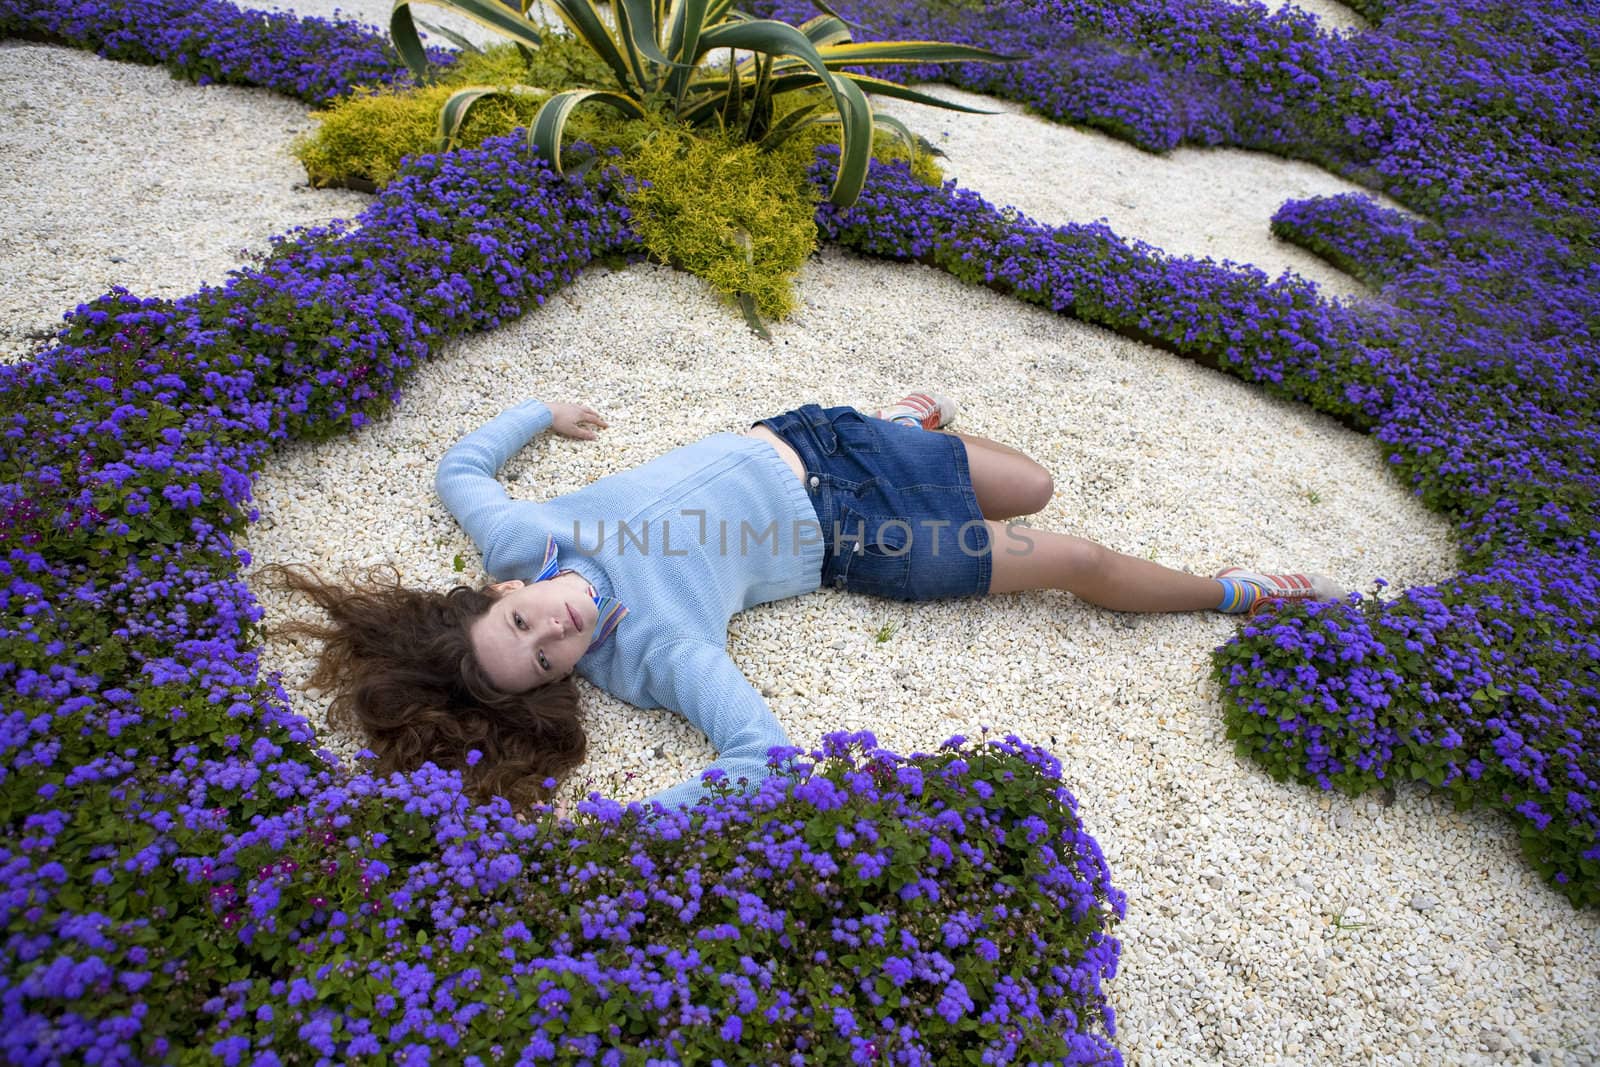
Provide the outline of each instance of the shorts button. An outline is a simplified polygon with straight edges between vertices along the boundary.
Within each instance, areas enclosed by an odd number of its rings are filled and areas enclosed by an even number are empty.
[[[818,487],[820,483],[820,480],[818,476],[812,475],[809,479],[809,486],[814,489]]]
[[[858,540],[855,544],[855,548],[854,551],[858,554],[864,553],[864,544]]]
[[[841,575],[842,576],[836,576],[834,580],[834,584],[836,588],[843,588],[846,583],[845,577]]]

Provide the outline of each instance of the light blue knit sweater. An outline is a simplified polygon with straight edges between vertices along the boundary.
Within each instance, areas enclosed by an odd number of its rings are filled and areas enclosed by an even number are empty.
[[[555,537],[562,567],[576,570],[602,594],[618,597],[630,611],[609,640],[580,658],[575,670],[593,684],[638,707],[669,707],[704,732],[720,755],[713,765],[731,778],[764,778],[767,749],[789,741],[765,702],[726,653],[727,624],[734,612],[819,588],[823,557],[814,508],[795,474],[766,441],[721,432],[630,470],[600,479],[578,491],[542,502],[511,499],[495,475],[500,467],[553,421],[547,405],[531,399],[506,411],[453,446],[441,460],[436,477],[437,493],[483,553],[486,570],[497,579],[531,579],[541,568],[548,534]],[[668,806],[692,803],[705,793],[697,778],[649,798]]]

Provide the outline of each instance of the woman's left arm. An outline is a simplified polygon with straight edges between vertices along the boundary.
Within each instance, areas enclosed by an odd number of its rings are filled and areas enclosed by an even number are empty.
[[[731,784],[743,778],[752,786],[773,773],[767,765],[767,753],[772,747],[789,745],[789,739],[769,707],[723,648],[706,641],[687,638],[672,642],[653,655],[647,685],[649,695],[660,705],[678,712],[705,734],[719,755],[707,770],[721,770]],[[707,793],[699,776],[647,798],[669,808],[692,804]]]

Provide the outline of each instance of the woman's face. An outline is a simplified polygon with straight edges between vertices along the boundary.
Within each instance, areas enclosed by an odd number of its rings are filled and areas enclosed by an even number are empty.
[[[487,591],[497,598],[486,613],[469,626],[469,636],[475,655],[492,685],[506,693],[521,693],[567,676],[589,647],[599,612],[593,600],[592,587],[576,573],[564,573],[545,581],[528,584],[514,580],[491,586]]]

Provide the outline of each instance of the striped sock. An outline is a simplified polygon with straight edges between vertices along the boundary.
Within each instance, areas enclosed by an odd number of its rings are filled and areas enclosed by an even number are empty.
[[[1215,579],[1223,586],[1222,599],[1216,610],[1228,614],[1248,614],[1265,592],[1262,585],[1245,579],[1220,577]]]

